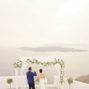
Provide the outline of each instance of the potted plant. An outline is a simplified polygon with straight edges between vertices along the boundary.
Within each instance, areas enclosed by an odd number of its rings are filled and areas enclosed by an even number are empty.
[[[35,80],[35,82],[39,82],[38,76]]]
[[[10,89],[11,89],[11,84],[13,81],[13,79],[9,78],[8,77],[7,82],[10,86]]]
[[[73,79],[72,78],[68,78],[67,81],[69,85],[69,89],[71,89],[71,84],[73,83]]]

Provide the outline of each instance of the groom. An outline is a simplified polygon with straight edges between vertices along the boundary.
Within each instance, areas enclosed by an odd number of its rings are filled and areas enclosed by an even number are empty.
[[[29,87],[29,89],[35,89],[34,75],[35,76],[37,76],[37,74],[34,70],[34,72],[32,72],[32,68],[30,67],[29,66],[28,71],[26,75],[27,75],[27,79]]]

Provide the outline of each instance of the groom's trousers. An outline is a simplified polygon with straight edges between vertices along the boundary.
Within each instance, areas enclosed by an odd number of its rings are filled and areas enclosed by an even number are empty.
[[[29,89],[35,89],[35,84],[34,83],[30,83],[29,85]]]

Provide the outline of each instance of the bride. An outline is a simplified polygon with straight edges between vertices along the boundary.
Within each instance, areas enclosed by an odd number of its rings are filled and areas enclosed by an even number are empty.
[[[45,79],[45,75],[43,74],[43,70],[41,68],[39,71],[40,73],[38,77],[39,81],[40,89],[45,89],[45,81],[46,83]]]

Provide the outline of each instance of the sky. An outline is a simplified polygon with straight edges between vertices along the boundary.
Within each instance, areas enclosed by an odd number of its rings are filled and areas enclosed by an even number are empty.
[[[0,46],[15,46],[19,47],[26,46],[30,46],[34,47],[41,46],[48,44],[64,43],[67,44],[89,44],[89,1],[87,0],[0,0]]]

